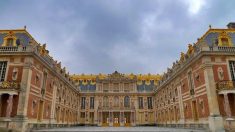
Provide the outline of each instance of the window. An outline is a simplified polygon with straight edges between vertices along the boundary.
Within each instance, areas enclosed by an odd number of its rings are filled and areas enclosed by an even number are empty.
[[[221,38],[222,45],[225,46],[229,46],[229,43],[228,38]]]
[[[130,100],[129,96],[125,96],[124,99],[124,107],[130,107]]]
[[[5,79],[6,70],[7,66],[7,61],[4,61],[0,62],[0,82],[4,81]]]
[[[32,102],[32,105],[31,114],[34,115],[35,109],[37,105],[37,103],[34,99]]]
[[[80,117],[81,118],[85,118],[85,112],[81,112]]]
[[[119,107],[119,98],[120,97],[116,96],[114,98],[114,107]]]
[[[13,46],[13,38],[8,38],[7,41],[7,46]]]
[[[139,109],[143,109],[143,97],[138,97],[139,107]]]
[[[109,101],[107,96],[104,96],[103,99],[103,106],[105,107],[109,107]]]
[[[43,74],[43,81],[41,93],[43,96],[45,93],[46,86],[47,78],[47,73],[45,71]]]
[[[152,97],[147,97],[148,105],[148,109],[152,109],[153,108],[152,101]]]
[[[231,76],[232,80],[235,80],[235,61],[229,61],[229,64]]]
[[[90,109],[94,109],[94,97],[90,97]]]
[[[85,109],[85,105],[86,97],[82,97],[81,104],[81,109]]]
[[[129,87],[129,83],[124,83],[124,92],[129,92],[130,91]]]
[[[192,71],[188,72],[188,78],[190,89],[190,95],[194,95],[194,86],[192,78],[192,72],[190,72]]]
[[[103,85],[103,92],[108,92],[109,86],[109,85],[110,84],[106,83],[104,84]]]
[[[118,83],[114,83],[113,88],[113,92],[119,92],[119,84]]]

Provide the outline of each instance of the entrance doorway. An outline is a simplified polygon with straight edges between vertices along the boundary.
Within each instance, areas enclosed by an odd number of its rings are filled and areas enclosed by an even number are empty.
[[[38,112],[37,119],[40,123],[41,122],[43,117],[43,113],[44,101],[40,100],[39,105],[39,106],[38,110],[39,108]]]
[[[124,112],[124,126],[131,126],[130,122],[130,118],[131,114],[130,112]]]
[[[194,121],[198,121],[198,114],[196,101],[192,101],[193,115]]]
[[[103,112],[102,115],[102,126],[109,126],[109,112]]]
[[[113,115],[113,126],[116,127],[120,126],[120,113],[118,112],[114,112]]]

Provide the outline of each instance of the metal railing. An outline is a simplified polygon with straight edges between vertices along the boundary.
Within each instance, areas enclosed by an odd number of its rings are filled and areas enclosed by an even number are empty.
[[[227,80],[228,81],[223,81],[217,82],[216,87],[217,91],[226,90],[230,90],[234,89],[235,91],[235,81]]]
[[[19,83],[7,81],[2,81],[4,82],[0,82],[0,89],[19,89],[20,87]]]

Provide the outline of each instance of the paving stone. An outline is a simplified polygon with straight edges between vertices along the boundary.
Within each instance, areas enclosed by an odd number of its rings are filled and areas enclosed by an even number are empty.
[[[69,128],[56,128],[52,129],[36,130],[33,132],[76,132],[103,132],[101,131],[110,132],[119,132],[123,131],[128,132],[206,132],[206,130],[198,130],[190,129],[172,128],[154,127],[73,127]]]

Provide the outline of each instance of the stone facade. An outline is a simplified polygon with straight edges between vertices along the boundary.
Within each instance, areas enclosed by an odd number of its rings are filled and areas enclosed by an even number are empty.
[[[0,127],[16,128],[25,131],[35,128],[48,127],[56,127],[76,125],[119,126],[127,126],[150,125],[176,127],[194,127],[207,128],[213,131],[223,131],[226,129],[235,129],[235,81],[235,34],[234,23],[230,23],[227,29],[214,29],[210,28],[196,43],[188,45],[188,49],[186,53],[182,52],[179,60],[173,63],[172,67],[167,69],[165,73],[161,75],[145,74],[123,74],[116,71],[111,74],[107,74],[89,75],[85,74],[77,75],[69,75],[65,68],[61,68],[61,63],[56,61],[50,56],[45,44],[42,45],[36,42],[32,36],[25,29],[13,30],[0,30]]]
[[[80,123],[87,125],[110,126],[125,126],[148,125],[155,125],[155,113],[153,99],[153,91],[159,79],[160,79],[160,75],[152,75],[150,74],[146,75],[122,74],[115,71],[114,73],[106,75],[107,74],[93,75],[73,75],[72,77],[77,83],[81,90],[80,95]]]
[[[65,68],[61,69],[61,64],[53,60],[45,46],[45,44],[41,45],[35,41],[29,33],[24,28],[19,30],[0,30],[0,40],[2,43],[0,49],[0,72],[1,76],[0,91],[0,123],[1,127],[5,127],[19,129],[23,131],[33,127],[39,127],[45,125],[69,125],[78,124],[78,114],[79,94],[79,90],[66,72]]]

